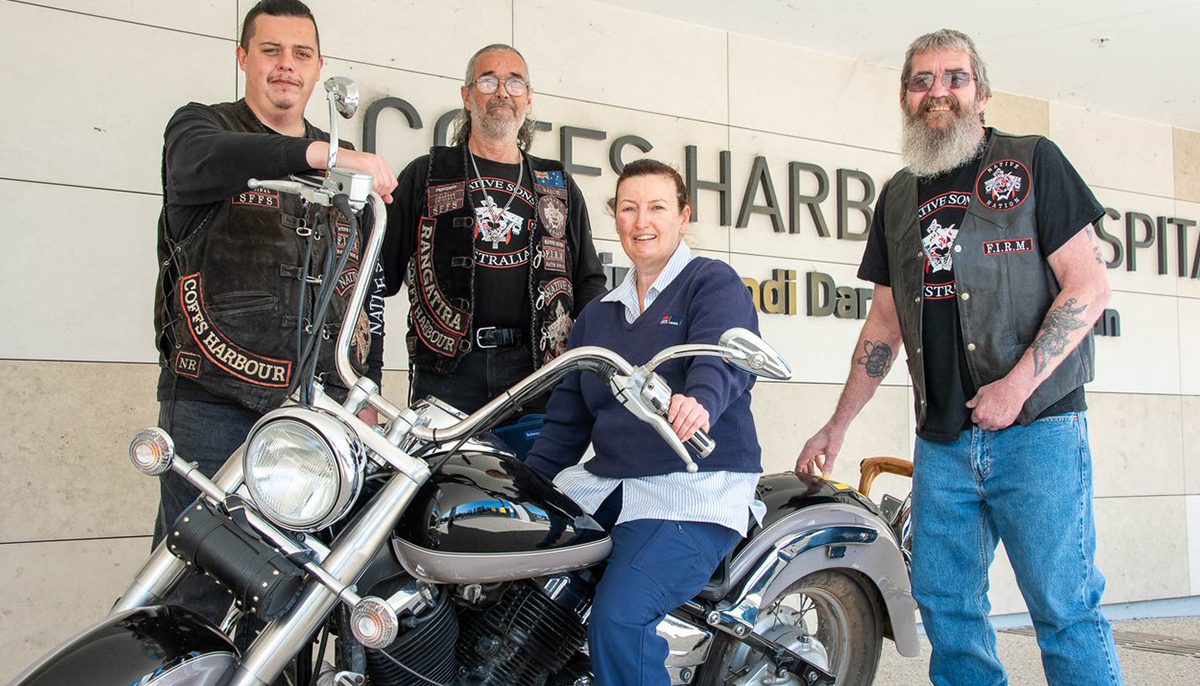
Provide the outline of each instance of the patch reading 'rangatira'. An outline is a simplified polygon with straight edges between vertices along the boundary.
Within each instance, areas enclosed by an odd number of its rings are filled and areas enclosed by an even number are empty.
[[[975,193],[981,203],[992,210],[1005,211],[1014,209],[1023,203],[1029,195],[1032,183],[1029,170],[1019,161],[1012,159],[1005,159],[991,163],[980,173],[975,185]]]

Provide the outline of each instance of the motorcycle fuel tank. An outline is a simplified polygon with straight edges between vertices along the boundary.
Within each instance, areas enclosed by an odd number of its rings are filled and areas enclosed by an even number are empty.
[[[485,583],[535,577],[587,567],[607,559],[612,544],[602,528],[547,479],[507,454],[466,450],[449,457],[413,499],[397,527],[392,548],[409,574],[435,583]]]

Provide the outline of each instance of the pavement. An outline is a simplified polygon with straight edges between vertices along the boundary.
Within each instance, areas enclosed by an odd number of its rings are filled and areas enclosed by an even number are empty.
[[[1197,686],[1200,682],[1200,617],[1186,617],[1145,619],[1113,621],[1112,625],[1127,686]],[[1013,686],[1046,686],[1036,642],[1029,627],[999,630],[997,643],[999,654],[1009,673],[1009,683]],[[905,658],[899,655],[892,644],[886,639],[874,686],[915,686],[929,683],[927,676],[930,652],[928,640],[922,635],[922,654],[916,658]]]

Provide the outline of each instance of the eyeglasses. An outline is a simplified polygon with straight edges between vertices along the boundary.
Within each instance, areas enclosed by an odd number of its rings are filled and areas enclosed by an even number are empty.
[[[497,76],[493,75],[485,75],[475,79],[474,84],[478,91],[484,94],[491,94],[497,91],[501,82]],[[513,76],[503,81],[506,92],[511,96],[521,96],[526,93],[528,86],[525,80],[518,77]]]
[[[940,75],[941,84],[950,89],[958,89],[966,87],[974,77],[967,71],[956,70],[944,72]],[[909,92],[926,92],[932,89],[936,78],[934,74],[928,72],[910,75],[905,86]]]

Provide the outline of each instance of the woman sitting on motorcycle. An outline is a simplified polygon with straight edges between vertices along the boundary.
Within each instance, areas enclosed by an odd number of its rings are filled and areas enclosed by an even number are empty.
[[[526,463],[547,476],[611,531],[613,549],[595,596],[588,631],[589,650],[599,684],[668,684],[668,644],[655,631],[665,614],[695,596],[748,528],[751,513],[761,517],[762,505],[754,496],[761,468],[760,449],[751,413],[752,376],[715,357],[693,357],[665,363],[656,370],[675,391],[667,418],[676,434],[685,441],[699,428],[709,433],[717,447],[693,474],[649,426],[639,421],[613,397],[604,381],[593,375],[571,374],[552,394],[541,433]],[[619,287],[589,304],[573,326],[569,347],[597,345],[616,351],[634,364],[642,364],[668,346],[686,343],[717,343],[721,333],[734,326],[757,331],[757,315],[741,278],[726,263],[693,255],[683,240],[692,216],[686,187],[677,170],[651,159],[629,163],[618,178],[614,210],[621,244],[634,266]],[[577,465],[590,441],[597,456]]]

